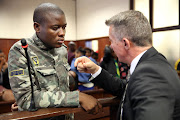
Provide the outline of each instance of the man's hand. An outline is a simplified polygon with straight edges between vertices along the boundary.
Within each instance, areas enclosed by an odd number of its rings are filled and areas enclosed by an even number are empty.
[[[90,73],[94,74],[95,73],[99,70],[99,66],[97,65],[88,58],[86,57],[80,57],[76,59],[74,65],[74,66],[78,68],[76,69],[80,72]]]
[[[81,105],[85,110],[86,111],[91,114],[96,114],[100,111],[102,111],[102,106],[97,100],[97,99],[91,96],[84,93],[79,92],[79,101]]]
[[[16,102],[11,105],[11,110],[12,112],[17,111],[18,111],[18,106]]]

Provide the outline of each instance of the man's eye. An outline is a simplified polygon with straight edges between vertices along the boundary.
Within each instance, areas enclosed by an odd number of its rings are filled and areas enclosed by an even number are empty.
[[[58,27],[54,27],[51,29],[56,30],[58,29]]]
[[[62,29],[66,29],[66,26],[63,26]]]

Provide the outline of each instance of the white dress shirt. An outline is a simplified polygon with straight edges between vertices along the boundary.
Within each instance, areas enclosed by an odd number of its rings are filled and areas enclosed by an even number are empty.
[[[144,51],[137,56],[135,57],[131,63],[130,68],[130,75],[131,73],[131,76],[134,71],[140,59],[147,50]]]

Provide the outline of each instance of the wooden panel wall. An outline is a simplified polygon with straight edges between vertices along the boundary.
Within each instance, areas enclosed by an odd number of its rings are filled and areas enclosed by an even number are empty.
[[[109,37],[102,37],[104,38],[99,38],[98,43],[98,52],[99,56],[98,61],[100,61],[100,60],[104,55],[104,49],[106,45],[110,45]]]
[[[98,61],[100,61],[100,60],[104,55],[103,50],[104,52],[104,48],[106,45],[110,45],[109,37],[99,37],[101,38],[96,38],[88,39],[73,41],[76,43],[77,47],[77,48],[81,46],[82,47],[84,48],[85,46],[85,42],[87,41],[98,40],[98,52],[99,56]],[[8,59],[8,54],[10,49],[13,44],[19,40],[20,39],[0,39],[0,49],[4,52]],[[65,41],[65,43],[68,47],[68,43],[71,41]]]

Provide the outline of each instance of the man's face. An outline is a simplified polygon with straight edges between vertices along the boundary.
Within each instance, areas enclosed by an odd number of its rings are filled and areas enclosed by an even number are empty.
[[[75,54],[75,58],[77,58],[83,55],[78,51],[76,51]]]
[[[91,55],[91,52],[88,50],[86,50],[86,54],[84,54],[88,57],[92,56]]]
[[[2,51],[0,54],[0,63],[5,60],[5,55]]]
[[[116,55],[117,55],[118,59],[120,62],[124,62],[125,60],[126,52],[124,48],[123,41],[121,40],[122,41],[115,39],[117,38],[113,35],[112,30],[113,26],[110,26],[109,31],[109,36],[111,44],[110,46],[113,50]]]
[[[5,59],[5,55],[2,51],[0,54],[0,59]]]
[[[5,55],[2,51],[0,54],[0,58],[5,58]]]
[[[66,22],[65,15],[61,14],[51,13],[46,15],[47,19],[44,23],[40,24],[38,33],[36,29],[36,31],[38,36],[44,43],[47,47],[52,48],[56,48],[61,47],[62,43],[64,43],[65,29],[67,24]]]

